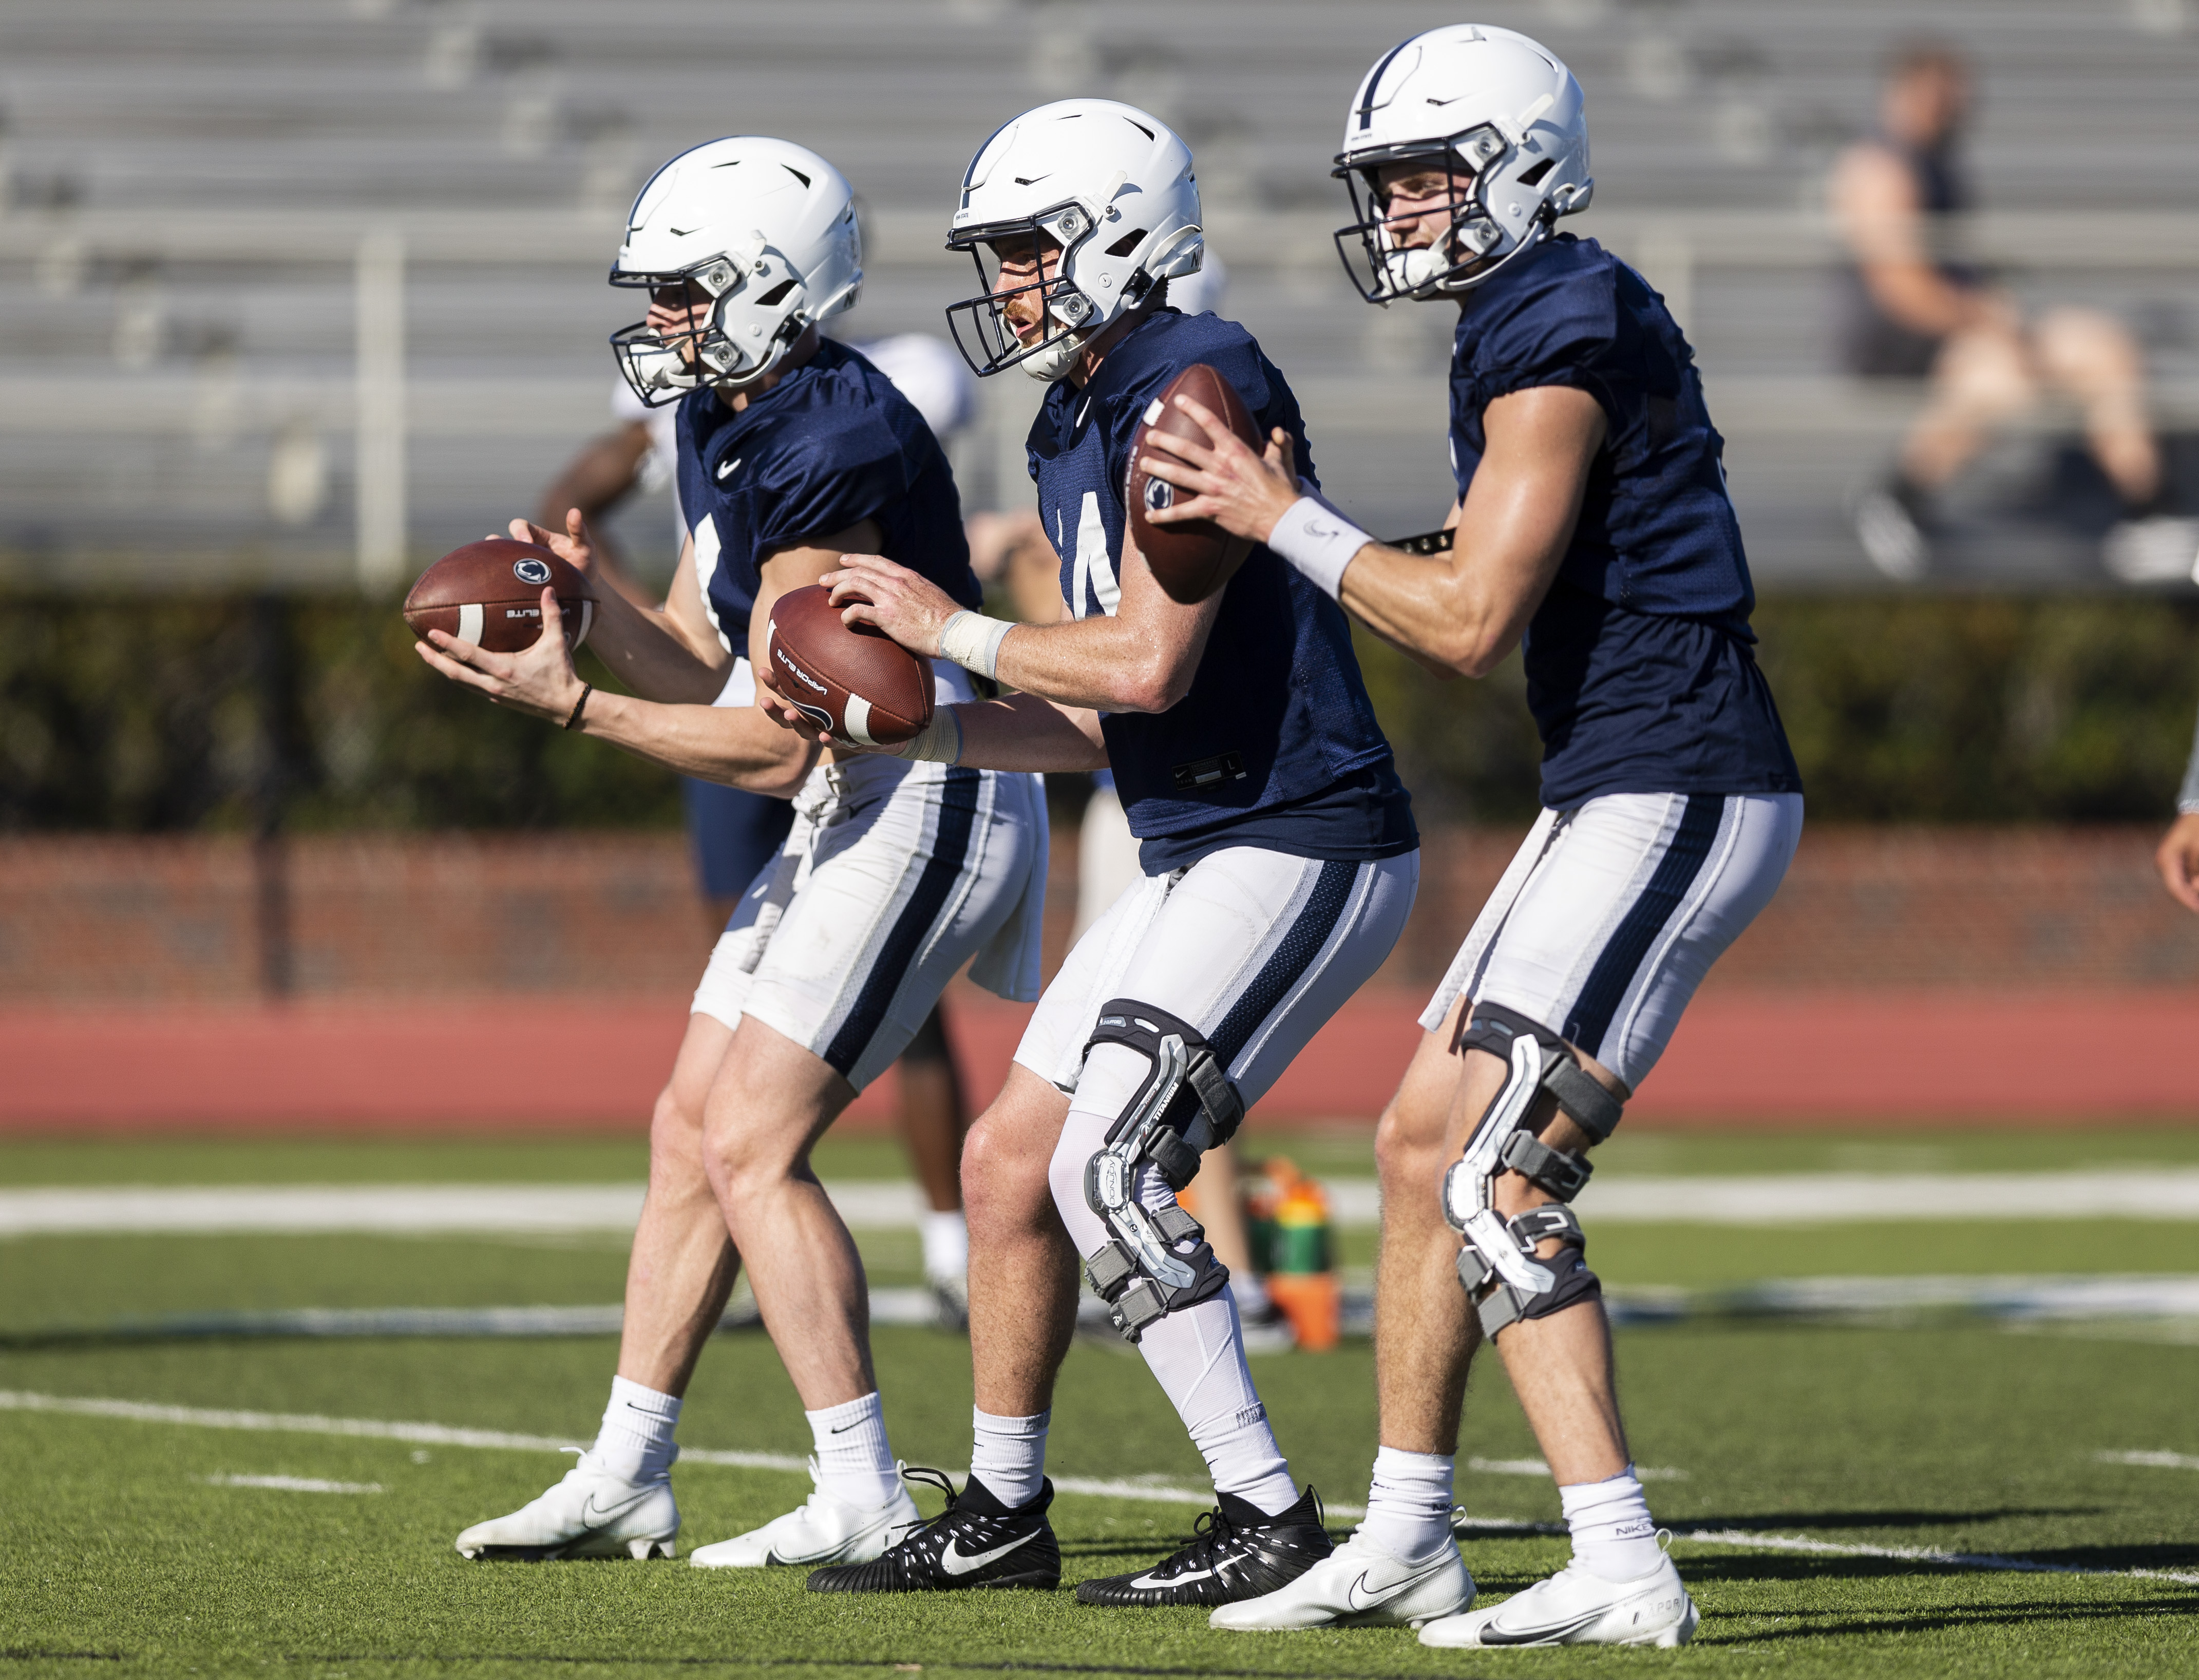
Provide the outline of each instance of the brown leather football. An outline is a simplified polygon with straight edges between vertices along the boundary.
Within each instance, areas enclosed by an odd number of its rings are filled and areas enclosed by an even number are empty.
[[[909,741],[930,722],[933,710],[933,678],[929,663],[869,625],[848,626],[825,586],[814,585],[782,593],[770,607],[768,651],[773,686],[814,723],[831,734],[865,745],[887,745]]]
[[[429,630],[439,629],[493,652],[517,652],[534,645],[542,629],[541,591],[554,586],[569,645],[576,649],[585,642],[592,623],[595,598],[583,574],[545,547],[503,538],[490,538],[464,545],[435,563],[417,580],[404,604],[404,617],[416,635],[424,639]]]
[[[1132,440],[1126,498],[1131,534],[1158,581],[1171,598],[1187,604],[1203,600],[1223,586],[1253,546],[1208,519],[1156,526],[1147,520],[1148,512],[1169,507],[1182,492],[1162,479],[1148,477],[1138,466],[1146,437],[1152,430],[1208,443],[1206,432],[1172,400],[1178,394],[1187,395],[1224,420],[1237,436],[1257,452],[1264,446],[1255,423],[1234,388],[1210,365],[1195,364],[1182,370],[1145,411]]]

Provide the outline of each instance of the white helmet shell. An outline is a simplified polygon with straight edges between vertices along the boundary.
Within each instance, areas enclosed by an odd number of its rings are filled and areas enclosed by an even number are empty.
[[[1583,90],[1567,67],[1550,50],[1523,34],[1493,26],[1460,24],[1430,30],[1395,47],[1375,63],[1356,93],[1333,172],[1348,182],[1358,220],[1336,234],[1339,252],[1363,296],[1376,303],[1457,292],[1479,283],[1546,237],[1555,219],[1587,207],[1593,192]],[[1382,217],[1376,172],[1386,166],[1419,162],[1449,167],[1473,179],[1469,192],[1454,195],[1449,230],[1431,248],[1400,247]],[[1366,259],[1363,274],[1347,241],[1356,242]]]
[[[1137,108],[1104,99],[1070,99],[1036,108],[1001,127],[982,145],[965,173],[948,236],[948,248],[971,252],[985,290],[947,312],[958,346],[981,377],[1016,364],[1049,383],[1067,375],[1086,340],[1143,300],[1157,283],[1198,271],[1204,252],[1192,152],[1166,125]],[[1029,236],[1035,250],[1041,236],[1061,248],[1056,275],[1038,289],[1044,300],[1044,328],[1035,343],[1020,341],[1004,310],[1008,297],[985,267],[995,242]]]
[[[654,406],[702,386],[741,389],[768,373],[808,328],[852,306],[862,282],[860,242],[850,185],[837,168],[805,147],[765,137],[733,137],[711,141],[676,156],[656,172],[637,196],[610,279],[617,286],[658,287],[691,281],[713,300],[709,322],[698,332],[663,338],[639,324],[621,330],[611,340],[623,373],[643,401]]]

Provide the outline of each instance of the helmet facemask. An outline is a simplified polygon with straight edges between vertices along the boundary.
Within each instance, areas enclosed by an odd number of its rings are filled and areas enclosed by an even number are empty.
[[[1068,374],[1092,328],[1106,312],[1069,277],[1077,246],[1092,237],[1096,225],[1082,205],[1071,201],[1047,208],[1024,220],[955,230],[951,248],[967,250],[977,268],[982,290],[946,311],[954,341],[973,371],[982,377],[1020,365],[1030,376],[1051,383]],[[1011,306],[1019,304],[1018,312],[1035,318],[1041,330],[1028,340],[1019,332]],[[1125,300],[1134,305],[1152,286],[1142,272],[1131,282],[1138,295]],[[1010,265],[1027,271],[1032,277],[1018,284],[1003,276]],[[1055,256],[1052,275],[1047,274],[1047,256]]]
[[[1525,230],[1513,253],[1503,252],[1504,231],[1487,201],[1486,185],[1511,149],[1510,143],[1493,124],[1484,124],[1435,143],[1359,153],[1332,172],[1347,183],[1356,220],[1333,235],[1351,282],[1366,300],[1380,305],[1462,291],[1486,278],[1511,255],[1537,242],[1554,217],[1549,205],[1537,206],[1533,226]],[[1448,217],[1439,237],[1427,246],[1404,246],[1389,210],[1390,195],[1379,183],[1382,170],[1403,165],[1420,165],[1446,174]]]
[[[714,257],[683,271],[658,274],[611,271],[611,285],[656,291],[684,286],[691,300],[699,291],[710,306],[699,326],[691,306],[686,330],[662,333],[645,318],[615,331],[610,340],[621,372],[645,406],[662,406],[697,388],[745,389],[769,373],[809,324],[809,316],[796,303],[767,335],[759,324],[751,323],[746,345],[727,323],[728,309],[750,287],[757,292],[750,305],[765,310],[785,303],[802,283],[789,265],[773,259],[759,241],[755,249]]]

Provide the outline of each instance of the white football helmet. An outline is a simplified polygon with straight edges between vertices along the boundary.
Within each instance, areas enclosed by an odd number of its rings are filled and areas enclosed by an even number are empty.
[[[1190,149],[1164,123],[1135,108],[1106,99],[1065,100],[1033,109],[1001,127],[981,147],[965,173],[947,248],[971,253],[983,290],[947,311],[958,347],[980,377],[1018,364],[1032,376],[1050,383],[1066,376],[1086,340],[1143,300],[1157,283],[1199,270],[1204,249],[1199,195]],[[1035,261],[1051,242],[1061,253],[1054,277],[1004,291],[997,289],[1002,247],[1013,257],[1024,240]],[[1021,340],[1006,310],[1011,300],[1030,293],[1044,306],[1036,338]]]
[[[1461,24],[1430,30],[1400,44],[1376,61],[1356,95],[1333,174],[1347,181],[1356,220],[1334,235],[1341,258],[1363,297],[1377,304],[1460,292],[1482,282],[1547,236],[1555,219],[1588,207],[1593,191],[1583,89],[1564,62],[1535,40],[1505,28]],[[1384,216],[1387,199],[1378,183],[1382,167],[1410,162],[1449,168],[1467,179],[1452,189],[1449,230],[1430,248],[1398,246]]]
[[[621,328],[610,340],[622,372],[642,402],[654,407],[703,386],[738,390],[767,374],[807,329],[853,306],[862,282],[860,237],[851,187],[838,170],[807,148],[768,137],[734,137],[709,142],[671,159],[645,184],[632,209],[625,239],[610,276],[612,285],[654,289],[691,282],[713,301],[707,325],[692,332],[662,336],[643,322]]]

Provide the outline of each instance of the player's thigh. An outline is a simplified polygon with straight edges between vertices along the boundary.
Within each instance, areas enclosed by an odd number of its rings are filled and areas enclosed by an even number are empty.
[[[2038,362],[2049,376],[2068,388],[2083,394],[2134,386],[2143,378],[2143,359],[2136,342],[2117,321],[2094,310],[2064,306],[2049,312],[2038,321],[2032,335]]]
[[[810,1149],[857,1094],[843,1077],[804,1046],[796,1043],[750,1015],[731,1033],[705,1100],[703,1144],[706,1164],[733,1188],[741,1179],[773,1180],[805,1167]]]
[[[1491,943],[1473,993],[1477,1001],[1502,1005],[1546,1026],[1635,1089],[1659,1059],[1687,1003],[1710,966],[1769,901],[1790,863],[1802,822],[1799,795],[1608,795],[1568,814],[1554,843]]]
[[[691,1012],[670,1076],[657,1099],[651,1121],[652,1171],[660,1158],[668,1166],[685,1162],[699,1166],[701,1135],[709,1095],[732,1035],[732,1029],[711,1014]]]
[[[866,760],[903,773],[890,779],[857,766],[849,768],[855,796],[825,825],[800,884],[758,961],[744,1003],[745,1012],[811,1052],[860,1091],[887,1067],[916,1032],[952,976],[984,948],[1016,912],[1040,860],[1045,830],[1030,778],[932,765]]]
[[[2027,345],[2020,334],[1993,325],[1960,331],[1946,339],[1934,365],[1933,380],[1943,400],[1974,417],[1986,418],[2021,413],[2038,400],[2037,384]]]
[[[1116,982],[1114,995],[1168,1011],[1204,1035],[1247,1107],[1259,1100],[1315,1032],[1387,958],[1409,914],[1418,883],[1418,853],[1374,860],[1315,860],[1250,846],[1209,854],[1174,879]]]

